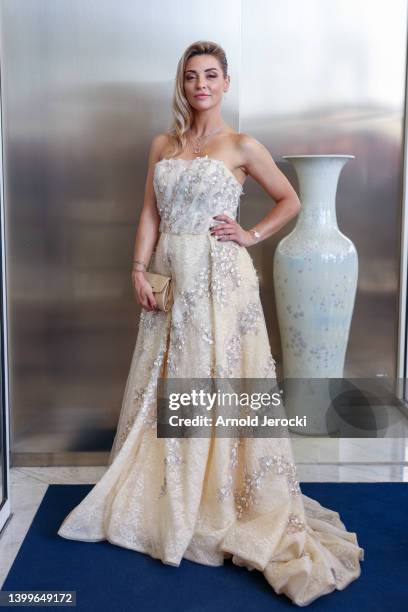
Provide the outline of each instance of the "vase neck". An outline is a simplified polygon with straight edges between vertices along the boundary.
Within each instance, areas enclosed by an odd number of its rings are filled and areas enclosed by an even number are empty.
[[[290,160],[295,167],[299,183],[299,198],[301,202],[301,209],[297,223],[297,228],[319,229],[332,228],[338,229],[336,210],[336,195],[339,177],[341,170],[348,159],[343,157],[321,157],[317,156],[304,158],[298,157]]]
[[[301,193],[300,198],[302,205],[301,210],[298,217],[297,226],[299,228],[317,229],[330,228],[338,229],[337,218],[335,204],[335,192],[332,196],[326,192],[313,196],[306,196]]]

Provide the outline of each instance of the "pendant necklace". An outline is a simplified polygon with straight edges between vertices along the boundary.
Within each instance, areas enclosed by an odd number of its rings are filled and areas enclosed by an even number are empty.
[[[200,155],[204,144],[206,140],[212,136],[220,132],[225,128],[221,127],[214,131],[209,133],[209,134],[202,136],[190,136],[193,141],[191,144],[193,152],[198,155]]]

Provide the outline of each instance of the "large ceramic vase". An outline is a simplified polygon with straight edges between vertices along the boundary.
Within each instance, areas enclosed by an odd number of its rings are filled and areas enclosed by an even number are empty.
[[[303,383],[308,379],[319,379],[342,378],[358,278],[358,256],[353,242],[338,229],[336,214],[336,191],[342,168],[353,155],[287,155],[282,157],[292,163],[298,176],[301,207],[294,230],[280,241],[275,252],[274,261],[274,288],[283,355],[283,375],[285,379],[285,407],[288,416],[307,416],[307,427],[290,428],[299,433],[314,435],[331,433],[336,430],[335,422],[330,423],[331,391],[323,392],[324,382],[311,385],[309,395]],[[299,384],[287,385],[288,379],[298,379]]]

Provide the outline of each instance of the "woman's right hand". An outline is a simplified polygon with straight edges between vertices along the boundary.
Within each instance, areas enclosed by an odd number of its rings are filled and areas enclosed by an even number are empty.
[[[157,310],[157,305],[154,297],[152,288],[150,284],[146,279],[144,275],[143,271],[137,270],[132,270],[132,281],[137,301],[142,307],[149,311]]]

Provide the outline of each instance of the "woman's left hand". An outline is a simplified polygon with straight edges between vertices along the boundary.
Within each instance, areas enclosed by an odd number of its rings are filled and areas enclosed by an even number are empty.
[[[244,230],[239,224],[238,222],[227,215],[223,214],[220,214],[213,217],[216,220],[221,220],[225,222],[217,224],[209,228],[211,234],[217,238],[220,242],[225,241],[232,240],[245,247],[251,246],[256,243],[255,237],[248,230]]]

